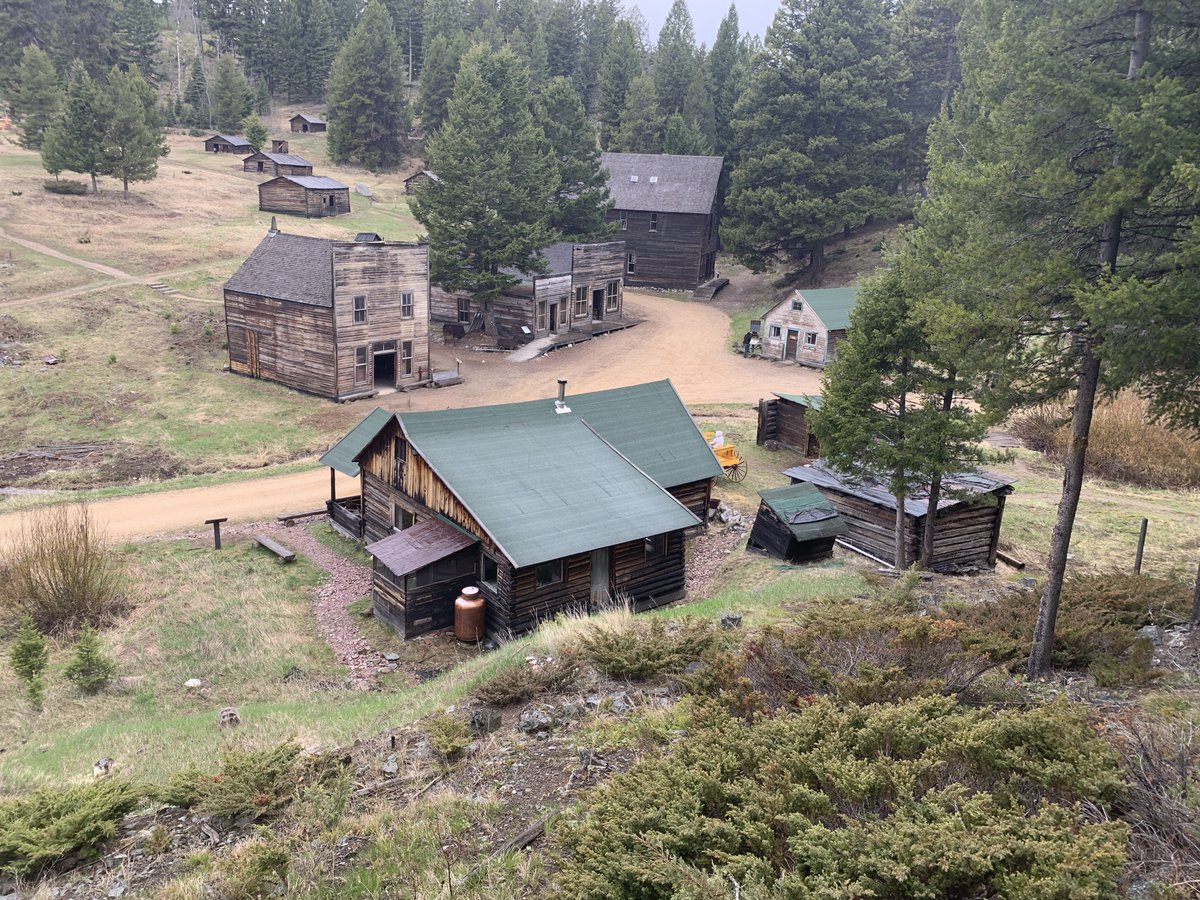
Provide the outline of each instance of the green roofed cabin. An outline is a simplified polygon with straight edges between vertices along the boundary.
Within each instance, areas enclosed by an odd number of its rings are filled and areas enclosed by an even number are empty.
[[[797,290],[768,311],[762,322],[762,352],[764,356],[822,368],[835,358],[837,343],[846,337],[851,312],[855,305],[857,289],[853,287]]]
[[[723,470],[669,381],[659,382],[570,396],[561,381],[559,398],[464,409],[370,416],[325,456],[326,463],[350,475],[352,462],[360,467],[362,535],[374,560],[373,601],[375,614],[407,638],[451,625],[455,598],[464,586],[477,585],[486,601],[487,633],[498,638],[531,630],[542,619],[570,609],[592,610],[623,594],[639,611],[659,606],[685,596],[685,534],[702,527],[714,479]]]
[[[848,526],[816,486],[804,482],[759,492],[761,503],[747,545],[748,549],[760,551],[790,563],[807,563],[831,557],[835,540],[849,531]]]
[[[807,415],[810,410],[820,410],[822,403],[821,395],[800,395],[776,393],[772,399],[760,399],[758,406],[758,420],[756,443],[761,446],[773,443],[771,449],[776,445],[801,452],[808,458],[819,455],[817,438],[811,433]]]

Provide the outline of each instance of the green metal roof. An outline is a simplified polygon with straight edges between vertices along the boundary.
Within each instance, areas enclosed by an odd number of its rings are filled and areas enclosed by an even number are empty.
[[[839,536],[848,533],[849,527],[814,485],[802,482],[793,485],[760,491],[759,495],[767,506],[787,525],[796,539],[802,541]]]
[[[857,289],[853,287],[797,290],[800,296],[821,319],[827,330],[848,329],[850,314],[855,305]]]
[[[320,463],[330,467],[347,476],[357,477],[361,471],[356,459],[361,452],[380,432],[392,418],[392,413],[377,407],[355,426],[351,431],[328,450],[320,459]]]
[[[804,406],[809,409],[818,410],[822,408],[823,403],[823,399],[821,395],[802,395],[773,392],[777,398]]]
[[[589,426],[569,396],[570,414],[555,415],[553,401],[398,415],[410,442],[517,568],[692,526],[699,520],[659,485]],[[549,415],[542,415],[540,407],[549,408]]]

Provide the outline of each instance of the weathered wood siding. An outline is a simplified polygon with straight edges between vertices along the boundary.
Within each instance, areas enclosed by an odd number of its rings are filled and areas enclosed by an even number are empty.
[[[314,218],[345,214],[351,211],[348,188],[334,189],[309,189],[287,180],[272,180],[259,185],[260,211],[282,213]],[[334,206],[331,212],[327,206],[326,200],[329,196],[334,198]]]
[[[297,118],[293,118],[290,123],[292,132],[301,133],[321,133],[326,131],[327,127],[325,123],[317,124],[306,123]]]
[[[781,398],[774,398],[767,400],[760,399],[758,409],[758,427],[755,441],[759,446],[769,441],[774,441],[783,446],[811,456],[815,455],[816,440],[809,432],[807,416],[807,407]]]
[[[707,514],[708,502],[711,496],[713,479],[705,479],[687,483],[668,489],[669,493],[703,522],[707,522]]]
[[[313,175],[313,167],[287,164],[279,164],[268,158],[256,155],[243,159],[243,171],[251,173],[259,173],[270,176],[287,175]]]
[[[661,555],[648,555],[644,540],[614,546],[611,551],[611,562],[615,595],[627,594],[638,611],[654,608],[684,597],[686,568],[683,531],[666,534],[666,553]]]
[[[573,301],[575,290],[582,287],[586,290],[588,299],[588,312],[581,322],[589,328],[594,316],[592,304],[594,290],[606,291],[609,284],[615,282],[617,286],[617,304],[615,309],[609,310],[605,301],[601,319],[620,318],[623,308],[623,295],[625,264],[625,241],[618,240],[601,243],[579,244],[574,245],[569,299]],[[572,308],[572,323],[580,323],[580,317],[574,317]]]
[[[625,228],[616,235],[625,243],[626,262],[630,253],[636,258],[636,271],[631,275],[624,266],[624,284],[667,289],[693,290],[706,279],[702,277],[706,259],[718,250],[718,224],[715,210],[708,215],[657,212],[657,231],[650,232],[651,212],[613,209],[608,214],[609,222],[619,222],[621,215],[625,215]]]
[[[276,381],[298,390],[327,397],[336,397],[334,354],[333,316],[330,308],[270,299],[226,290],[224,294],[230,369],[234,373]]]
[[[780,304],[764,317],[762,328],[763,355],[780,359],[794,359],[798,362],[817,367],[824,367],[833,358],[827,327],[806,301],[794,298]],[[796,334],[794,354],[788,354],[788,331]],[[807,335],[814,335],[814,343],[810,344],[805,341]],[[802,310],[792,309],[795,302],[801,303]],[[776,337],[772,333],[775,328],[780,332]]]
[[[225,141],[213,140],[210,139],[205,142],[205,151],[212,153],[226,153],[245,154],[254,152],[252,147],[248,145],[236,145]]]
[[[803,563],[829,558],[832,554],[835,537],[822,538],[800,542],[796,539],[791,530],[766,504],[762,502],[756,516],[748,542],[749,549],[762,551],[773,557],[794,563]]]
[[[389,624],[403,637],[412,637],[451,626],[454,619],[454,602],[463,587],[476,584],[478,580],[476,575],[449,579],[437,583],[417,586],[415,574],[393,578],[378,561],[374,561],[372,585],[373,607],[376,616]],[[470,562],[478,556],[478,550],[468,549],[452,555]]]
[[[338,397],[349,397],[380,387],[393,386],[374,383],[374,354],[386,343],[395,342],[395,384],[400,386],[422,383],[430,379],[430,351],[429,328],[430,289],[427,246],[415,244],[360,242],[335,242],[333,249],[334,308],[337,346]],[[356,356],[359,348],[366,349],[367,363],[366,380],[356,380]],[[354,297],[366,297],[366,322],[354,322]],[[403,374],[402,345],[405,341],[412,344],[411,374]],[[413,294],[412,314],[403,315],[402,296],[405,292]]]

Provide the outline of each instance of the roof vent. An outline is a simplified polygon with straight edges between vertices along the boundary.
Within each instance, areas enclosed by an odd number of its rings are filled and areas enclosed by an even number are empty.
[[[650,176],[649,179],[649,183],[652,184],[657,184],[658,182],[658,177],[656,176]]]
[[[633,183],[637,183],[639,180],[639,176],[635,174],[630,176],[630,182]]]
[[[567,381],[566,379],[558,379],[559,390],[559,394],[558,398],[555,402],[555,414],[568,414],[572,410],[565,404],[565,392]]]
[[[273,235],[278,233],[277,219],[272,215],[270,228],[268,234]]]

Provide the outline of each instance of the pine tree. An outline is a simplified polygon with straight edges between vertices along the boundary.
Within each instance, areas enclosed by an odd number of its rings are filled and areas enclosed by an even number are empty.
[[[194,127],[206,126],[211,127],[212,121],[207,82],[201,58],[198,54],[193,58],[188,81],[183,98],[188,107],[188,124]]]
[[[158,112],[156,94],[141,76],[138,66],[132,65],[126,73],[115,67],[110,71],[102,97],[102,108],[104,119],[104,137],[102,147],[101,173],[121,179],[124,193],[128,198],[130,182],[148,181],[156,177],[158,159],[168,153]]]
[[[243,119],[240,126],[241,133],[256,152],[261,150],[267,142],[268,134],[266,127],[257,114],[251,114]]]
[[[12,88],[16,70],[22,60],[24,48],[31,45],[41,45],[49,28],[50,6],[42,0],[6,0],[0,20],[0,92],[8,95]]]
[[[695,70],[686,94],[682,111],[682,116],[688,126],[696,132],[700,139],[699,144],[705,148],[703,154],[712,154],[716,139],[716,125],[712,86],[708,66],[702,63]]]
[[[599,76],[621,8],[617,0],[583,0],[580,13],[582,40],[575,69],[573,84],[589,115],[593,114],[598,107],[599,99]]]
[[[534,28],[530,40],[528,63],[531,88],[538,90],[545,86],[548,76],[550,63],[546,35],[542,25],[539,21]]]
[[[906,182],[913,186],[919,186],[924,182],[927,151],[927,133],[930,125],[948,104],[961,79],[956,33],[959,17],[957,3],[944,0],[905,0],[898,8],[892,20],[893,40],[904,60],[907,78],[903,108],[911,117],[911,125],[905,142],[903,168]]]
[[[353,29],[363,8],[360,0],[330,0],[334,13],[335,31],[339,47]]]
[[[154,83],[158,80],[159,70],[161,18],[158,9],[152,0],[122,0],[115,22],[118,63],[125,69],[136,64],[149,82]]]
[[[653,71],[658,97],[658,108],[665,115],[683,111],[685,97],[698,65],[693,22],[685,0],[674,0],[660,33],[654,59]]]
[[[714,112],[714,145],[718,153],[727,157],[731,155],[735,146],[732,124],[734,106],[742,88],[738,72],[740,59],[744,56],[736,7],[731,3],[729,10],[719,26],[717,35],[707,61],[712,89]]]
[[[49,655],[47,640],[36,627],[31,617],[26,615],[22,619],[13,641],[9,649],[10,662],[15,673],[25,685],[29,702],[37,709],[41,709],[44,690],[42,675],[48,665]]]
[[[63,170],[90,175],[93,194],[97,192],[97,174],[101,171],[103,137],[104,131],[101,114],[101,102],[97,88],[81,62],[76,60],[72,65],[63,106],[63,114],[48,131],[42,149],[43,164],[47,171],[56,175]]]
[[[611,143],[610,149],[623,152],[650,153],[661,153],[663,136],[663,122],[657,106],[657,93],[653,78],[648,75],[638,75],[630,83],[618,130]]]
[[[380,0],[372,0],[336,57],[329,78],[327,94],[328,116],[328,146],[331,158],[338,163],[354,159],[373,171],[393,169],[403,160],[408,126],[403,79],[404,65],[387,9]]]
[[[903,70],[892,44],[883,0],[784,0],[767,35],[765,54],[755,62],[750,83],[737,104],[735,115],[740,161],[732,173],[721,239],[747,265],[761,270],[783,255],[796,259],[809,254],[812,280],[819,282],[824,266],[824,242],[844,229],[860,226],[871,218],[897,214],[907,206],[898,193],[898,166],[910,119],[901,109]]]
[[[20,142],[22,146],[33,149],[41,147],[46,133],[58,115],[62,100],[62,96],[53,64],[48,55],[37,46],[31,45],[24,48],[20,64],[15,73],[14,86],[10,96],[10,106],[14,121],[22,128]]]
[[[434,38],[427,47],[425,66],[421,80],[421,91],[418,103],[422,127],[427,135],[440,128],[446,118],[448,104],[453,91],[460,58],[465,49],[465,40],[460,32],[450,39],[440,35]]]
[[[551,77],[563,77],[572,78],[579,61],[581,43],[583,39],[581,28],[581,14],[578,0],[553,0],[546,19],[545,38],[548,54],[548,71]]]
[[[250,98],[249,84],[232,54],[224,53],[218,60],[211,90],[211,114],[214,127],[219,131],[225,133],[235,133],[248,110]]]
[[[118,0],[72,0],[68,2],[46,4],[51,7],[50,52],[59,67],[65,69],[72,60],[80,59],[94,78],[100,78],[117,60],[116,20],[118,13]]]
[[[560,77],[551,80],[538,98],[538,119],[554,153],[559,176],[555,199],[557,210],[548,223],[566,240],[584,240],[599,236],[607,231],[605,220],[607,211],[611,207],[605,171],[601,167],[594,128],[587,119],[585,109],[568,79]]]
[[[76,645],[74,654],[64,671],[65,677],[85,694],[94,694],[106,686],[112,679],[116,671],[116,662],[105,653],[98,634],[90,625],[84,625]]]
[[[410,83],[416,80],[420,74],[424,56],[424,3],[420,0],[390,0],[387,5],[395,27],[397,40],[405,61],[405,80]]]
[[[431,43],[436,37],[441,36],[449,40],[456,34],[463,31],[465,18],[463,0],[426,0],[423,15],[423,33],[427,43]]]
[[[305,45],[306,35],[301,10],[301,0],[281,0],[277,13],[276,35],[279,51],[273,70],[275,91],[285,93],[289,100],[308,95],[307,72],[307,62],[303,54],[296,53],[294,48]]]
[[[338,46],[333,17],[333,11],[328,0],[312,0],[309,10],[304,45],[306,49],[304,56],[307,66],[305,85],[307,96],[323,96],[330,71],[338,50]]]
[[[613,149],[613,143],[625,106],[630,85],[637,76],[643,73],[643,56],[639,39],[632,23],[625,19],[617,21],[601,66],[599,77],[599,117],[601,124],[601,144],[606,149]]]
[[[667,154],[690,155],[709,155],[713,152],[711,142],[702,134],[693,121],[687,119],[678,112],[667,117],[664,126],[662,152]]]
[[[557,178],[553,152],[531,114],[527,71],[517,56],[507,46],[496,51],[477,43],[464,55],[444,127],[426,140],[429,167],[439,175],[439,181],[422,184],[413,205],[415,217],[425,226],[431,245],[431,280],[449,290],[465,289],[488,302],[514,281],[501,270],[510,267],[533,272],[543,270],[539,254],[555,237],[549,222],[555,211],[554,194]]]

